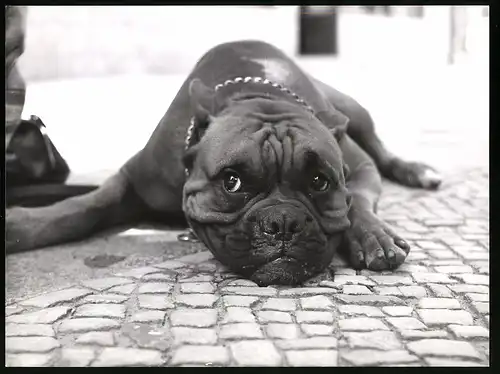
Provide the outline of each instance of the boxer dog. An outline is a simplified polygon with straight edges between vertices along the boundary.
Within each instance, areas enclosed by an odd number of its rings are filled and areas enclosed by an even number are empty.
[[[375,132],[373,122],[367,110],[350,97],[321,82],[302,70],[278,48],[260,41],[240,41],[219,45],[210,50],[198,61],[144,148],[134,156],[113,176],[93,192],[64,200],[48,207],[8,209],[6,219],[6,245],[8,254],[81,239],[111,226],[153,219],[165,221],[184,216],[195,234],[222,264],[261,285],[278,284],[288,285],[299,284],[326,269],[337,250],[342,249],[353,267],[377,270],[394,269],[403,263],[409,252],[409,245],[375,214],[381,190],[381,176],[406,186],[429,189],[437,189],[442,179],[433,168],[421,163],[404,161],[387,150]]]

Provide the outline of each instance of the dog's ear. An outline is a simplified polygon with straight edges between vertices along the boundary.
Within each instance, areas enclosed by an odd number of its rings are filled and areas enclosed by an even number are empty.
[[[210,121],[211,116],[213,116],[215,112],[216,100],[215,90],[208,87],[198,78],[191,79],[189,86],[189,91],[190,103],[196,119],[197,123],[200,124]]]
[[[322,111],[316,114],[319,120],[324,123],[327,127],[331,129],[331,132],[335,137],[337,141],[340,141],[347,130],[349,121],[349,118],[339,111],[333,108],[329,109],[331,110]]]

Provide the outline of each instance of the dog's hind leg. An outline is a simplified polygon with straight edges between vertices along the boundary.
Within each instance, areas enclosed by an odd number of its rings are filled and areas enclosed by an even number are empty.
[[[330,86],[316,79],[311,78],[318,89],[324,94],[326,98],[333,106],[344,114],[350,119],[347,131],[348,135],[374,160],[377,167],[381,174],[386,178],[407,186],[428,189],[437,189],[441,183],[441,176],[430,166],[423,163],[406,161],[390,152],[383,143],[376,133],[374,123],[368,111],[352,98],[336,90]]]
[[[81,239],[99,231],[113,226],[130,222],[140,219],[147,208],[136,194],[124,174],[119,172],[107,180],[97,189],[87,194],[67,199],[50,206],[37,208],[28,208],[16,207],[6,210],[6,250],[7,254],[19,252]]]

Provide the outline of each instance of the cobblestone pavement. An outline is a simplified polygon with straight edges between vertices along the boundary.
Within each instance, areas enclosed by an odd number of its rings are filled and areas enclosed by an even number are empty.
[[[43,294],[6,305],[6,366],[376,366],[489,366],[489,217],[488,173],[485,168],[473,168],[448,175],[443,186],[438,193],[407,189],[387,182],[378,212],[413,246],[406,263],[394,272],[354,271],[338,257],[332,262],[333,276],[328,272],[309,281],[300,288],[258,287],[249,280],[241,279],[224,268],[205,251],[146,267],[131,269],[106,278],[88,280],[68,288]]]

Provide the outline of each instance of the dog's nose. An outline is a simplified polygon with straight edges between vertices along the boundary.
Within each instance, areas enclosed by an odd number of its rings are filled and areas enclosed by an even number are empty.
[[[290,235],[299,233],[304,230],[307,221],[307,217],[303,212],[296,208],[284,206],[285,207],[267,207],[262,213],[261,220],[260,220],[263,231],[269,234],[276,235]]]

